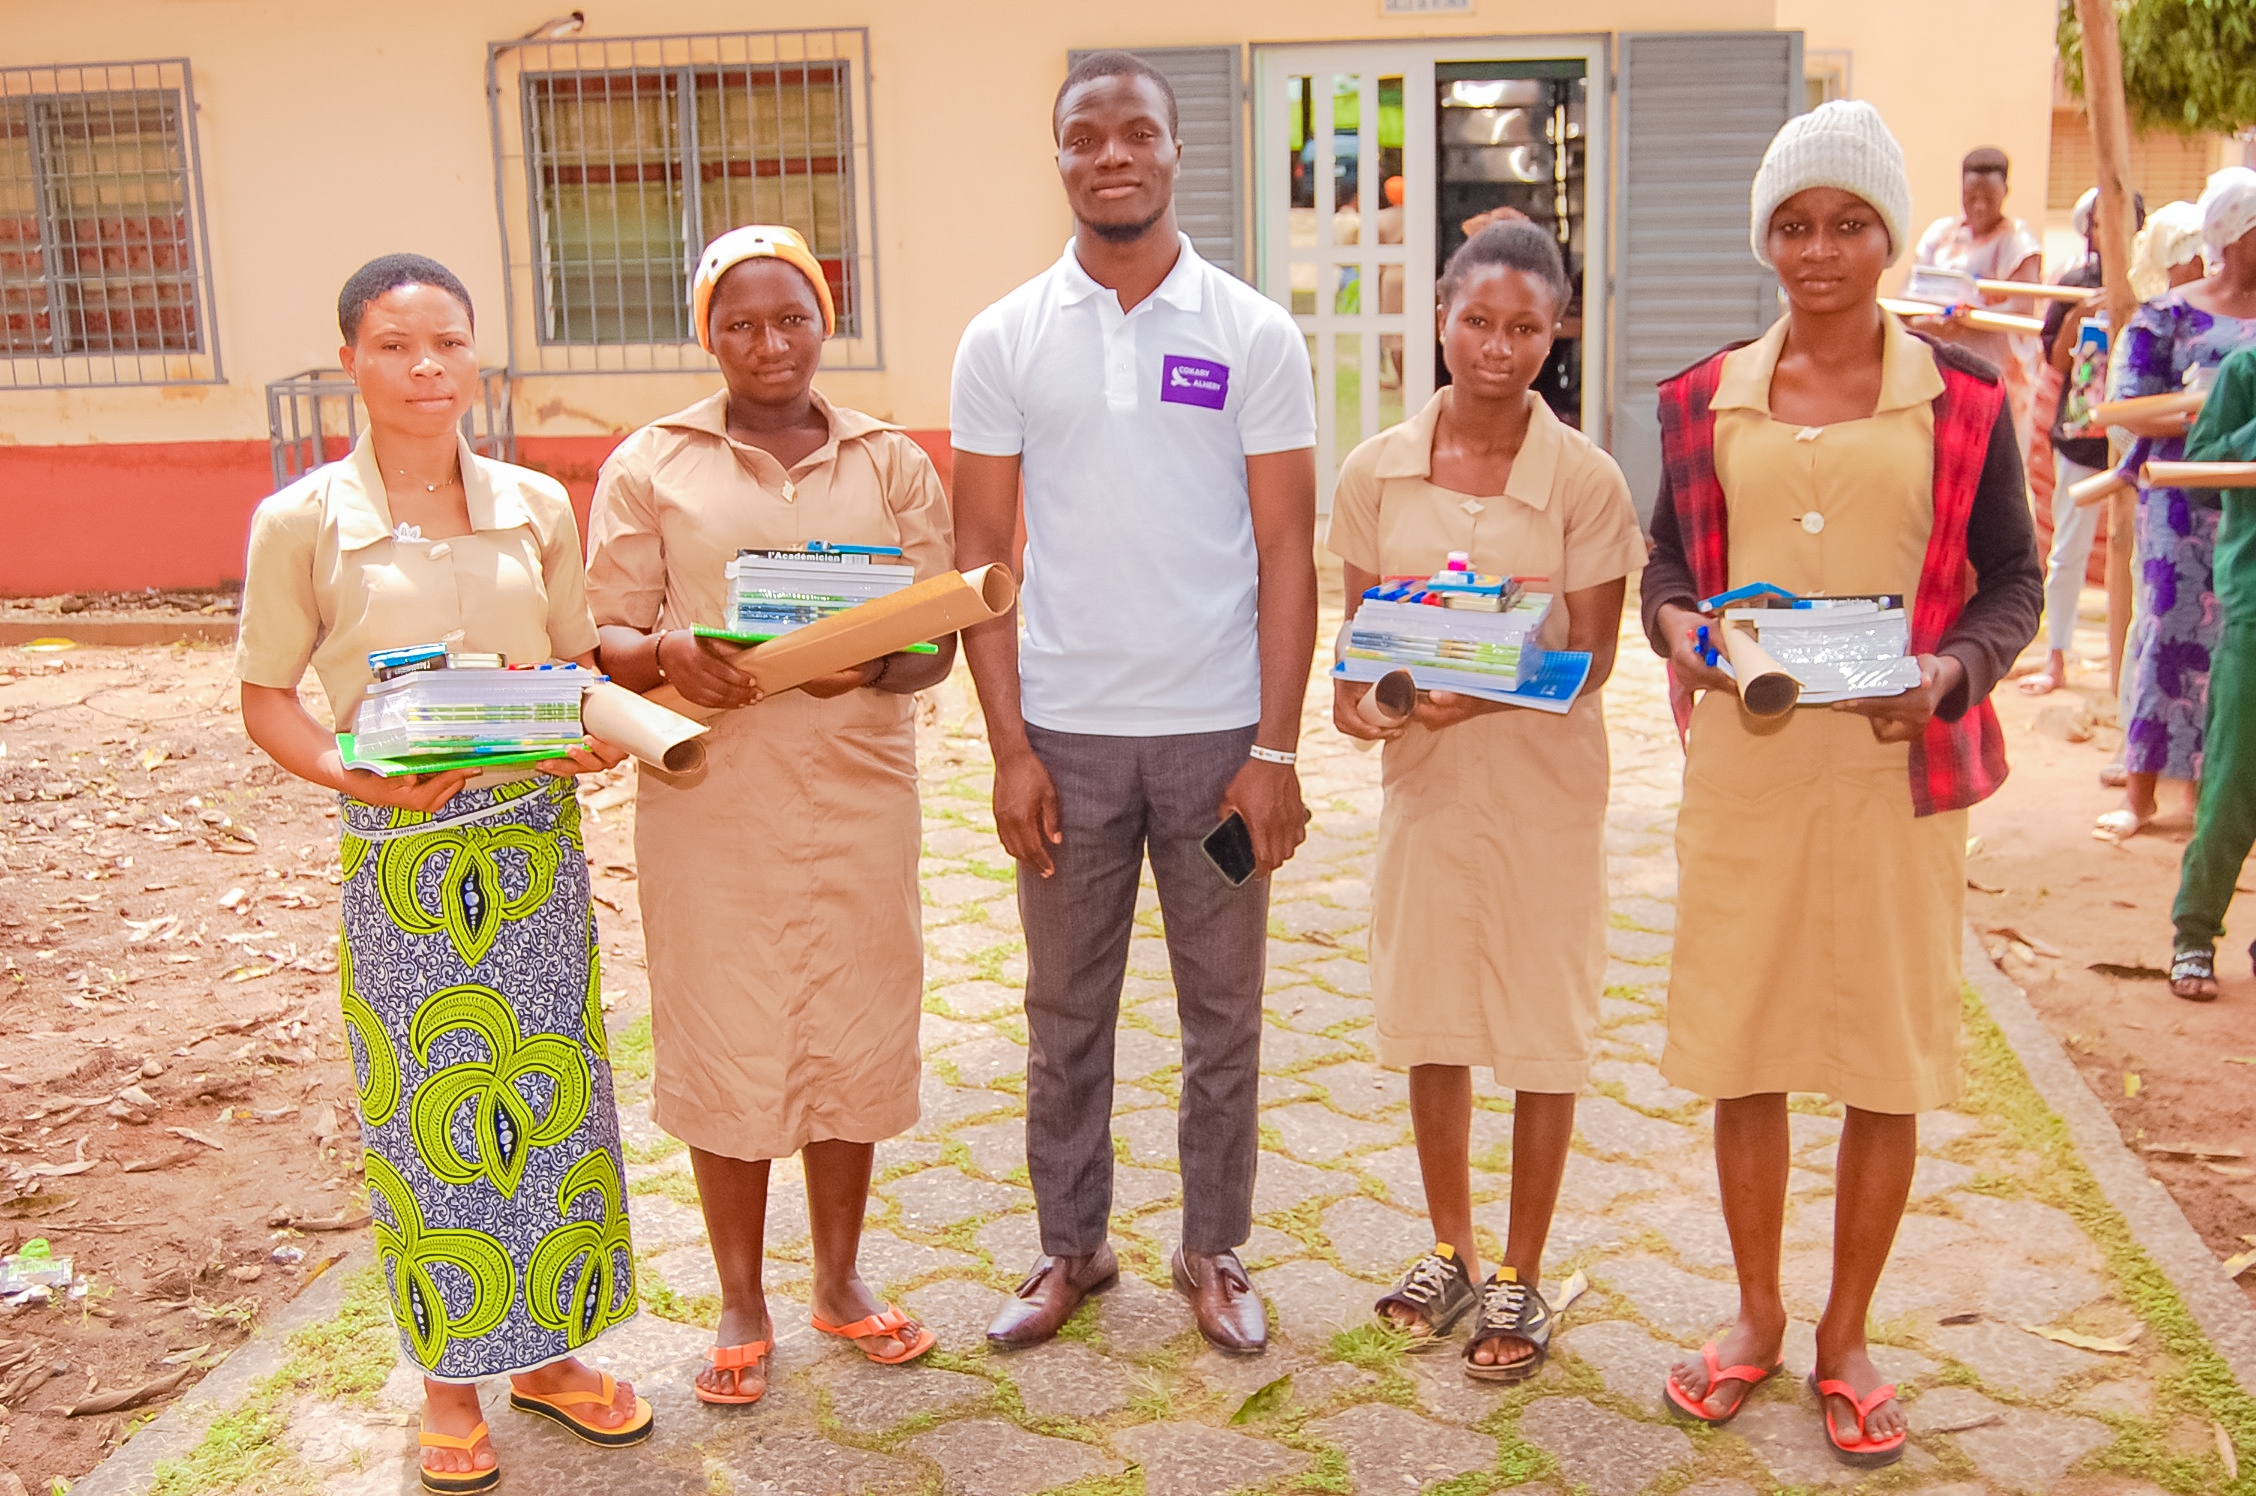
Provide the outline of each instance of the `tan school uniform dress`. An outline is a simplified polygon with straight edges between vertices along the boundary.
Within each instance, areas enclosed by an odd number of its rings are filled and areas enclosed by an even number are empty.
[[[826,701],[792,690],[714,719],[703,773],[681,778],[640,767],[635,844],[649,964],[655,1056],[653,1118],[668,1132],[705,1151],[754,1161],[790,1154],[812,1140],[876,1141],[902,1132],[918,1118],[922,946],[917,864],[921,839],[912,697],[863,688]],[[591,522],[590,594],[598,623],[672,629],[725,620],[727,564],[740,548],[792,548],[816,541],[900,546],[920,579],[952,565],[952,529],[943,489],[928,457],[898,428],[815,397],[832,430],[826,444],[787,471],[769,453],[727,437],[725,391],[632,434],[603,466]]]
[[[1603,845],[1610,762],[1600,693],[1585,693],[1563,717],[1519,708],[1489,714],[1437,731],[1414,725],[1384,748],[1384,801],[1373,893],[1370,970],[1383,1065],[1490,1065],[1500,1086],[1551,1094],[1577,1091],[1586,1079],[1604,972],[1606,904]],[[1342,466],[1327,544],[1344,561],[1382,576],[1431,575],[1462,550],[1482,573],[1547,577],[1558,593],[1587,589],[1641,570],[1647,553],[1626,484],[1615,462],[1530,393],[1531,426],[1501,495],[1475,497],[1430,482],[1434,429],[1453,392],[1444,387],[1416,417],[1359,445]]]
[[[1909,744],[1876,742],[1863,716],[1804,706],[1766,724],[1743,714],[1733,693],[1708,691],[1693,709],[1678,833],[1680,884],[1663,1074],[1674,1083],[1716,1098],[1789,1091],[1822,1092],[1863,1110],[1906,1114],[1946,1106],[1960,1092],[1960,961],[1966,812],[1914,817],[1908,778]],[[1772,420],[1768,393],[1787,324],[1726,358],[1714,404],[1716,470],[1727,500],[1730,586],[1766,580],[1800,594],[1900,593],[1911,608],[1933,522],[1933,400],[1944,389],[1930,350],[1889,317],[1880,397],[1873,417],[1811,429]]]

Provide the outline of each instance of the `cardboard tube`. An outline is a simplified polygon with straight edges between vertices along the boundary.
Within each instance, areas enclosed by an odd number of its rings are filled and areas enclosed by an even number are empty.
[[[1736,679],[1742,704],[1749,713],[1759,718],[1777,717],[1792,709],[1800,699],[1801,683],[1782,668],[1747,630],[1727,623],[1722,625],[1724,647]]]
[[[1975,282],[1976,289],[1987,294],[2035,298],[2080,303],[2088,301],[2098,288],[2053,285],[2051,284],[1977,278]]]
[[[2099,402],[2092,407],[2090,417],[2092,424],[2103,426],[2120,425],[2127,421],[2179,413],[2198,414],[2206,402],[2206,391],[2181,391],[2173,393]]]
[[[775,695],[823,675],[876,659],[914,644],[936,640],[1003,615],[1016,600],[1016,580],[1006,565],[993,564],[965,573],[950,571],[917,583],[889,597],[869,601],[772,640],[734,653],[727,662],[751,677],[763,695]],[[702,719],[716,715],[714,709],[689,704],[671,685],[656,688],[644,698],[670,710]]]
[[[1411,671],[1397,668],[1383,676],[1354,703],[1353,711],[1362,722],[1374,728],[1391,729],[1407,721],[1415,709],[1417,692]],[[1351,738],[1358,751],[1368,751],[1377,746],[1379,739]]]
[[[589,686],[582,700],[582,727],[590,734],[627,750],[636,758],[673,773],[690,773],[703,764],[706,746],[696,740],[709,730],[706,726],[607,680]]]
[[[2134,486],[2129,478],[2120,469],[2107,469],[2069,486],[2068,493],[2076,507],[2092,506],[2105,501],[2109,495],[2117,490]]]
[[[2157,461],[2146,463],[2141,470],[2140,482],[2143,487],[2210,489],[2256,487],[2256,462],[2182,462]]]
[[[1884,298],[1878,303],[1885,309],[1905,318],[1942,318],[1948,312],[1948,320],[1975,329],[2028,335],[2041,334],[2044,326],[2043,319],[1971,307],[1948,308],[1931,303],[1902,298]]]

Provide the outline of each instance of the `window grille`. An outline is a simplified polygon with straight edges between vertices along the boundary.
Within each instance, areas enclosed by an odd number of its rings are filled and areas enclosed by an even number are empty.
[[[309,369],[266,384],[273,484],[277,490],[316,468],[347,457],[359,439],[362,414],[353,380],[340,369]],[[462,434],[478,455],[514,462],[517,456],[510,380],[506,368],[490,367],[480,369],[478,397],[459,422]]]
[[[0,388],[211,383],[222,379],[213,322],[208,252],[189,63],[178,60],[0,69]]]
[[[703,246],[726,230],[750,222],[784,222],[804,233],[823,267],[838,311],[838,331],[824,358],[829,367],[880,367],[872,210],[869,201],[867,31],[830,30],[491,44],[489,65],[502,233],[509,248],[512,368],[542,373],[711,368],[689,323],[688,284]]]

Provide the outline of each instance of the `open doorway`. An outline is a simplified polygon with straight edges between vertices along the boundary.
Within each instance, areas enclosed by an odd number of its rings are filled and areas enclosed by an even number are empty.
[[[1580,428],[1583,413],[1584,271],[1588,242],[1587,80],[1582,60],[1446,61],[1436,65],[1436,273],[1472,230],[1501,215],[1529,219],[1558,238],[1573,291],[1552,356],[1534,386],[1564,422]],[[1446,384],[1449,377],[1436,351],[1436,383]]]

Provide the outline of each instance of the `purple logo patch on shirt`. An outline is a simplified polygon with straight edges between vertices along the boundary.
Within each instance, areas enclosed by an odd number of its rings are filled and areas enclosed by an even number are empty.
[[[1161,400],[1219,410],[1225,407],[1228,389],[1229,371],[1226,365],[1214,361],[1167,355],[1163,360]]]

